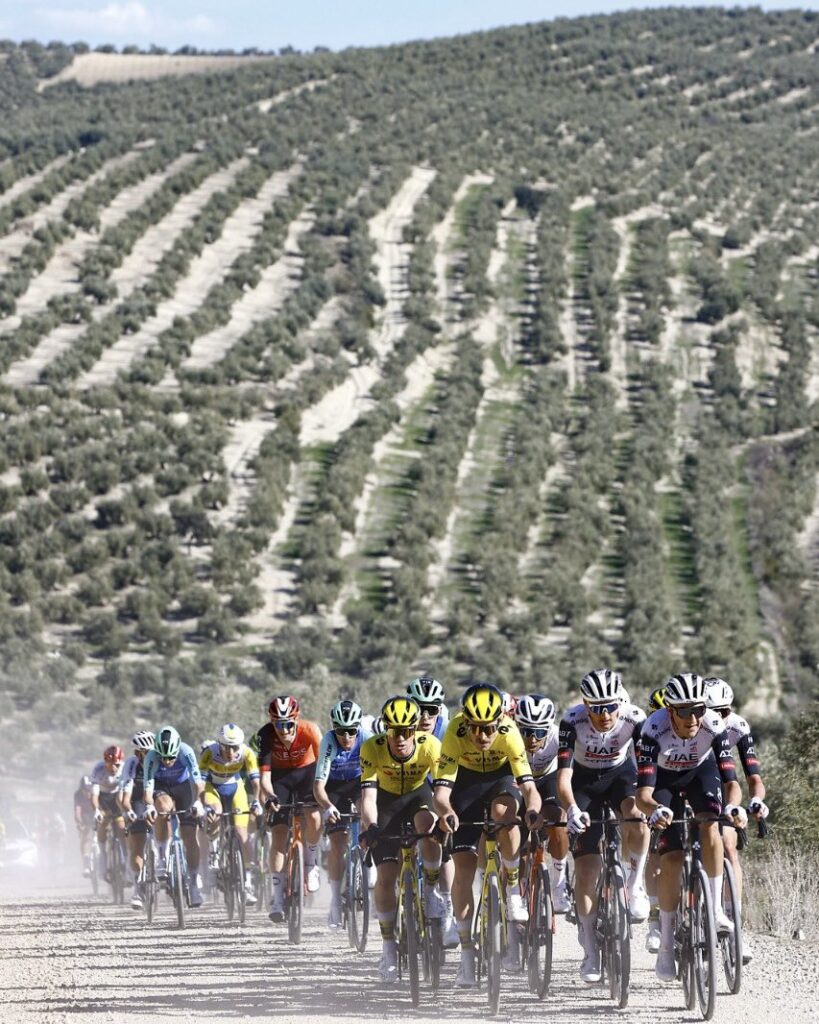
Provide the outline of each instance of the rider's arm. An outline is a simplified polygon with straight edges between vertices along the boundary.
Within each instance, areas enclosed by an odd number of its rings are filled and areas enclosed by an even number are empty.
[[[143,801],[146,806],[154,806],[154,802],[153,795],[155,783],[155,776],[158,760],[158,755],[153,751],[149,751],[146,755],[143,764],[143,778],[144,782],[143,791]]]
[[[319,805],[324,811],[333,806],[326,793],[326,782],[330,775],[331,767],[335,751],[332,730],[323,736],[316,763],[313,790],[314,797]]]
[[[527,811],[531,810],[540,813],[542,806],[542,799],[540,794],[534,781],[530,778],[528,781],[517,781],[524,800],[525,807]]]
[[[643,732],[636,749],[637,757],[638,785],[636,800],[638,808],[649,816],[661,805],[653,797],[657,776],[657,760],[659,753],[659,746],[654,738]]]
[[[441,752],[433,773],[434,809],[440,818],[444,819],[453,814],[453,809],[451,803],[451,791],[458,774],[460,749],[456,730],[451,722],[445,733],[441,746]]]
[[[742,724],[746,730],[738,740],[736,745],[746,778],[750,797],[763,801],[766,794],[765,786],[761,774],[761,767],[757,756],[753,737],[747,723],[743,720]]]
[[[360,822],[362,831],[366,831],[369,826],[377,823],[377,787],[369,786],[365,787],[362,783],[361,810],[361,820]]]

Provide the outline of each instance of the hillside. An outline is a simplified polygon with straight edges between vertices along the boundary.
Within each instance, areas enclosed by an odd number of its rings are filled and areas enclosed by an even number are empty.
[[[432,669],[452,690],[476,677],[565,697],[591,665],[616,663],[636,697],[680,667],[727,675],[749,714],[799,706],[819,692],[819,290],[819,60],[819,17],[809,13],[669,9],[554,22],[391,48],[285,56],[187,76],[82,87],[66,78],[71,51],[7,47],[0,82],[9,109],[0,129],[0,711],[4,736],[53,727],[112,735],[167,715],[204,733],[221,714],[256,716],[271,690],[294,687],[318,715],[340,689],[373,702],[418,669]]]

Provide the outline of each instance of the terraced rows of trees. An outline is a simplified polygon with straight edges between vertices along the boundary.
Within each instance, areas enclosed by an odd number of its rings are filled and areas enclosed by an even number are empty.
[[[681,667],[727,675],[750,715],[795,708],[819,694],[819,251],[818,18],[815,14],[666,10],[554,22],[390,49],[283,56],[230,71],[123,85],[35,87],[71,59],[72,48],[1,45],[0,88],[12,101],[0,129],[0,726],[5,735],[62,722],[84,735],[122,734],[123,716],[147,723],[172,712],[188,728],[205,728],[216,706],[254,716],[272,689],[296,689],[317,716],[340,690],[373,704],[416,670],[433,670],[453,691],[477,677],[566,699],[583,671],[601,662],[619,665],[635,698]]]

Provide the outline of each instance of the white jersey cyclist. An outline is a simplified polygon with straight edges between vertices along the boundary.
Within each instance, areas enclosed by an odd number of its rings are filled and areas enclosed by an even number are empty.
[[[90,777],[91,781],[91,792],[97,795],[101,793],[108,794],[115,794],[121,787],[121,783],[124,773],[124,764],[120,765],[117,771],[113,774],[109,773],[105,760],[100,760],[94,766],[91,771]]]
[[[571,707],[563,717],[560,727],[558,762],[560,768],[569,768],[574,763],[596,771],[606,771],[620,766],[633,756],[632,747],[636,747],[646,716],[642,710],[631,704],[621,704],[617,720],[609,731],[600,733],[592,724],[587,705],[582,703]]]
[[[527,756],[535,781],[557,770],[558,764],[559,730],[557,723],[552,723],[542,746],[534,751],[527,750]]]
[[[692,738],[681,738],[672,727],[670,709],[664,708],[651,714],[642,728],[638,769],[641,786],[654,785],[657,768],[674,772],[686,772],[696,767],[713,755],[721,768],[733,767],[729,737],[724,721],[715,711],[706,711],[700,722],[700,728]]]

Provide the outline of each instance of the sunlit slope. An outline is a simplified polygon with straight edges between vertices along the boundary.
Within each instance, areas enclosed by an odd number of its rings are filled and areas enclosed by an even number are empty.
[[[47,715],[53,689],[69,689],[69,719],[89,701],[116,714],[201,716],[199,694],[234,680],[226,708],[280,683],[321,702],[346,687],[373,701],[417,668],[431,669],[449,682],[486,677],[515,690],[539,687],[561,698],[593,664],[620,665],[635,697],[680,667],[727,674],[748,707],[800,702],[816,688],[819,657],[819,345],[817,338],[819,19],[807,14],[668,10],[545,24],[388,49],[286,57],[215,74],[125,85],[35,87],[46,71],[24,50],[13,53],[0,70],[15,105],[0,133],[0,622],[8,723],[19,708]]]

